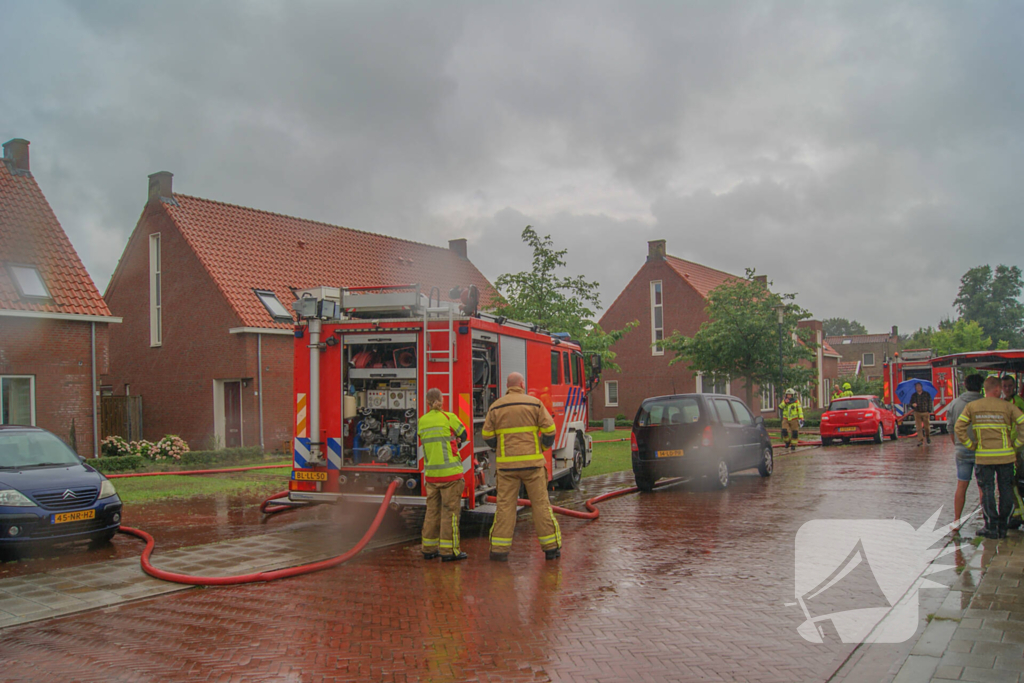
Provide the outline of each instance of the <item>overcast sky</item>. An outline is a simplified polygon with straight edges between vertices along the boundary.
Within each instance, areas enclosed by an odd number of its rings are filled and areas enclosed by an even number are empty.
[[[145,202],[149,172],[171,170],[178,192],[434,243],[465,235],[471,258],[489,278],[528,267],[530,256],[518,236],[527,223],[569,250],[571,271],[600,281],[607,306],[645,260],[648,239],[666,238],[669,253],[737,274],[753,266],[817,316],[857,318],[875,332],[897,324],[906,332],[951,314],[960,274],[979,263],[1021,264],[1024,247],[1024,78],[1024,2],[796,2],[385,2],[23,2],[0,0],[5,55],[0,62],[0,137],[30,139],[33,172],[96,283],[104,289]]]

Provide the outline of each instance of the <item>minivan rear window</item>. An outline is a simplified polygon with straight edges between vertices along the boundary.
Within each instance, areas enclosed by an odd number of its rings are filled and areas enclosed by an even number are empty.
[[[642,404],[638,421],[638,427],[644,427],[677,424],[692,424],[700,421],[701,413],[700,405],[696,398],[672,398],[646,402]]]
[[[829,405],[829,411],[863,410],[869,408],[869,401],[866,399],[847,399],[834,401]]]

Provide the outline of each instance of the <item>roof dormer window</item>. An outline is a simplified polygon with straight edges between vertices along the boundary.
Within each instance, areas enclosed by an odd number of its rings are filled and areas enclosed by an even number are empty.
[[[28,298],[43,298],[48,299],[52,298],[37,268],[33,266],[19,265],[10,264],[8,267],[12,278],[21,296]]]
[[[294,318],[291,314],[273,292],[265,290],[254,290],[255,294],[271,316],[277,322],[293,322]]]

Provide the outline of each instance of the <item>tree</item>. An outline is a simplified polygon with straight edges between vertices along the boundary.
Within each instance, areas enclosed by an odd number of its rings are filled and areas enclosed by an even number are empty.
[[[884,380],[880,379],[874,380],[868,380],[862,376],[849,376],[838,378],[837,383],[840,387],[847,383],[851,384],[851,392],[855,395],[873,395],[881,398],[884,388]]]
[[[935,328],[930,326],[920,328],[911,335],[900,335],[900,347],[906,349],[913,349],[930,348],[932,337],[936,332]]]
[[[962,319],[977,322],[987,336],[991,337],[993,344],[1004,342],[1016,348],[1024,345],[1024,337],[1021,329],[1024,324],[1024,304],[1019,300],[1024,284],[1021,269],[1016,266],[998,265],[994,272],[989,265],[973,267],[963,275],[958,293],[954,303]]]
[[[823,320],[823,330],[825,336],[838,336],[861,335],[868,333],[867,329],[860,323],[855,320],[850,320],[836,317]]]
[[[784,305],[783,345],[784,384],[795,388],[807,385],[815,376],[810,367],[804,367],[800,361],[812,361],[816,355],[811,329],[796,327],[799,321],[810,317],[810,313],[793,303],[795,294],[777,294],[770,292],[766,284],[754,279],[755,271],[748,268],[745,278],[723,284],[709,293],[705,310],[709,318],[691,339],[675,332],[663,342],[665,348],[675,353],[671,363],[688,362],[692,371],[701,373],[715,383],[741,378],[745,383],[747,404],[753,405],[753,386],[773,384],[779,382],[779,332],[775,305]],[[776,387],[777,394],[784,391],[784,387]]]
[[[498,291],[498,302],[495,307],[495,313],[517,321],[536,324],[540,328],[553,332],[567,332],[574,339],[580,342],[584,351],[599,354],[605,367],[614,371],[621,370],[614,360],[616,355],[610,347],[638,324],[635,320],[622,329],[606,332],[593,320],[596,309],[600,308],[599,283],[587,280],[582,276],[559,276],[555,271],[566,266],[567,249],[556,250],[549,234],[541,237],[531,226],[526,226],[521,235],[523,241],[533,249],[532,270],[500,275],[495,282]]]
[[[943,355],[992,349],[992,338],[985,335],[984,331],[976,321],[967,321],[962,318],[944,329],[940,329],[931,334],[930,345],[936,355]]]

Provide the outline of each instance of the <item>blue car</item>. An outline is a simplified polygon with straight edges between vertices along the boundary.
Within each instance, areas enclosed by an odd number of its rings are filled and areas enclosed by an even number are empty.
[[[43,429],[20,426],[0,426],[0,549],[9,549],[32,542],[59,542],[86,540],[103,543],[111,539],[120,527],[122,504],[111,481],[90,466],[55,435]]]

